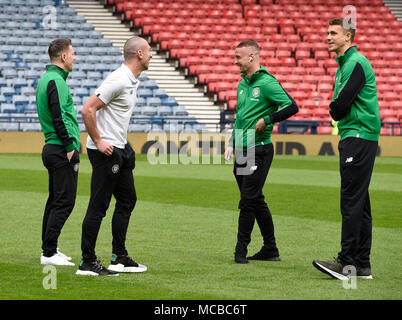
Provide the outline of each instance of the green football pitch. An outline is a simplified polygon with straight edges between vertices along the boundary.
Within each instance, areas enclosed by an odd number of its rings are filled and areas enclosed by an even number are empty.
[[[247,265],[236,265],[233,258],[237,227],[239,193],[232,172],[232,164],[150,164],[145,155],[138,155],[134,172],[138,201],[130,222],[126,242],[129,253],[137,261],[148,266],[148,271],[140,274],[121,274],[117,277],[92,277],[74,275],[80,260],[81,225],[89,200],[91,168],[86,156],[82,154],[81,159],[76,205],[59,238],[59,248],[72,257],[76,267],[56,267],[51,274],[40,263],[42,213],[47,198],[48,178],[39,155],[0,154],[0,299],[118,299],[169,300],[206,299],[219,300],[312,299],[402,299],[402,158],[377,158],[370,188],[373,220],[372,269],[374,280],[359,279],[351,286],[317,271],[312,265],[312,259],[331,259],[336,256],[340,248],[341,217],[339,208],[340,182],[337,157],[275,156],[263,191],[273,216],[277,241],[281,257],[281,262],[252,261]],[[111,258],[111,219],[114,207],[114,199],[103,221],[97,243],[96,253],[107,267]],[[260,249],[263,242],[256,223],[248,251],[251,255]],[[52,287],[47,286],[50,274],[53,278]]]

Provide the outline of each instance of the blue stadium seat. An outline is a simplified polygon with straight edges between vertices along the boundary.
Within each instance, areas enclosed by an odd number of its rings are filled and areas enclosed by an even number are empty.
[[[70,25],[74,26],[77,30],[78,29],[86,31],[90,31],[94,30],[94,28],[92,24],[87,23],[83,23],[79,24],[81,23],[72,22]]]
[[[74,88],[73,90],[73,94],[74,96],[78,96],[82,98],[88,96],[89,92],[88,94],[88,89],[80,87],[78,88]]]
[[[7,86],[7,82],[5,78],[1,77],[0,78],[0,92],[2,87],[6,87]]]
[[[137,95],[142,97],[144,98],[153,97],[153,93],[152,90],[148,89],[141,89],[139,88],[137,92]]]
[[[80,81],[77,79],[73,79],[70,77],[68,78],[67,79],[67,83],[70,89],[70,90],[76,88],[81,87],[81,81]]]
[[[178,104],[175,98],[173,97],[169,97],[161,99],[162,100],[162,104],[165,105],[173,107],[178,105]]]
[[[138,96],[137,98],[136,105],[137,107],[141,107],[146,106],[146,98],[142,97],[143,96]]]
[[[10,69],[14,69],[15,65],[15,63],[10,61],[0,61],[0,70],[4,71],[5,70]]]
[[[25,62],[16,62],[15,64],[15,68],[17,71],[20,70],[25,70],[29,69],[29,67],[27,63]]]
[[[101,38],[102,39],[98,39],[98,46],[100,47],[112,47],[112,44],[109,39]],[[120,51],[120,49],[116,48],[119,50],[117,51],[119,55],[121,54]],[[110,53],[110,51],[111,53],[110,48],[109,48],[108,53]],[[116,52],[114,49],[113,52]],[[113,48],[115,48],[114,46]]]
[[[28,104],[24,106],[23,111],[23,112],[28,113],[33,113],[37,112],[37,108],[36,104]]]
[[[83,43],[86,45],[84,46],[93,47],[97,47],[97,39],[85,39],[85,41]],[[75,42],[77,42],[76,40]]]
[[[25,80],[26,79],[35,79],[40,78],[40,77],[42,74],[43,73],[35,70],[26,70],[24,73]]]
[[[158,112],[157,107],[151,106],[144,106],[142,109],[142,114],[149,116],[153,116],[158,114]]]
[[[149,132],[151,129],[151,125],[148,123],[132,123],[134,124],[129,124],[129,126],[128,131],[133,132]]]
[[[155,89],[154,88],[153,93],[154,96],[162,99],[163,98],[167,98],[168,96],[165,89]]]
[[[141,115],[142,115],[142,108],[137,107],[133,108],[132,115],[132,116]]]
[[[7,53],[5,54],[11,53],[15,52],[14,51],[15,46],[14,45],[10,45],[6,44],[1,46],[0,47],[0,52]]]
[[[29,104],[29,100],[27,96],[23,95],[14,95],[13,98],[13,102],[15,105],[16,106],[24,106]]]
[[[27,46],[21,45],[17,46],[15,46],[14,51],[15,53],[20,55],[29,54],[31,52],[30,48],[32,48]]]
[[[146,89],[158,89],[158,87],[157,83],[153,80],[145,80],[142,84],[142,86]]]
[[[29,86],[25,87],[22,87],[21,90],[20,94],[22,95],[29,96],[34,96],[35,94],[35,89],[33,87]]]
[[[100,31],[94,30],[93,31],[87,32],[87,38],[95,39],[97,40],[102,38],[102,33]]]
[[[82,63],[84,64],[80,64],[76,66],[75,67],[79,66],[78,67],[81,72],[82,71],[87,72],[96,70],[95,69],[95,65],[90,63]]]
[[[136,123],[149,124],[151,120],[151,117],[146,115],[136,115],[131,117],[131,123]]]
[[[165,106],[160,106],[158,109],[158,115],[165,117],[163,116],[169,116],[173,115],[173,111],[171,107]]]
[[[9,53],[7,56],[6,61],[17,62],[19,62],[23,61],[22,57],[18,54],[14,53]]]
[[[72,72],[71,75],[72,79],[86,79],[87,77],[85,73],[86,72],[78,71],[74,71],[76,72]]]
[[[97,82],[92,79],[86,79],[81,82],[81,86],[87,89],[87,90],[91,90],[92,89],[97,88]]]
[[[19,123],[15,122],[0,122],[0,131],[18,131],[19,129]]]
[[[9,103],[7,104],[1,104],[0,107],[0,112],[5,113],[16,113],[17,111],[17,109],[13,103]]]
[[[13,86],[16,90],[16,94],[20,94],[22,88],[27,86],[27,82],[26,79],[22,78],[18,78],[14,80],[13,81]]]
[[[73,103],[77,110],[77,106],[81,105],[82,103],[82,98],[76,95],[74,95],[73,98]]]
[[[41,128],[40,123],[35,123],[21,122],[20,125],[20,129],[25,132],[28,131],[41,131]]]
[[[148,97],[147,100],[147,105],[150,106],[157,106],[161,105],[162,101],[160,98],[156,97]]]
[[[26,38],[22,38],[22,45],[25,46],[36,46],[36,40],[34,38],[30,37],[24,37]]]
[[[2,87],[1,90],[1,94],[6,97],[9,97],[14,95],[15,93],[15,89],[12,87]]]
[[[87,73],[87,78],[91,79],[92,80],[98,80],[102,79],[102,74],[99,72],[93,71],[91,71]]]
[[[27,30],[29,31],[35,28],[35,24],[31,22],[27,21],[20,24],[20,26],[21,29]]]

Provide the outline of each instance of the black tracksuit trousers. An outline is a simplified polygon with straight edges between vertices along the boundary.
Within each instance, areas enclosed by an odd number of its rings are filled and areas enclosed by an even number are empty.
[[[42,153],[42,160],[45,167],[47,168],[49,176],[49,196],[44,211],[42,227],[42,245],[43,255],[47,257],[53,256],[57,251],[58,238],[65,223],[72,211],[75,203],[78,177],[78,168],[80,160],[78,151],[75,151],[73,156],[69,162],[65,148],[61,145],[49,144],[45,144]]]
[[[341,243],[341,251],[338,255],[343,264],[364,267],[370,267],[370,255],[372,240],[372,220],[369,193],[369,187],[378,146],[378,142],[365,140],[357,138],[347,138],[340,141],[338,146],[340,157],[341,195],[342,228]]]
[[[274,254],[279,253],[276,244],[274,233],[274,227],[271,213],[265,201],[262,191],[264,185],[272,162],[274,152],[272,143],[267,145],[261,145],[254,148],[255,155],[249,152],[248,155],[244,154],[241,158],[244,160],[247,158],[247,162],[243,163],[237,163],[245,161],[239,161],[238,155],[234,165],[234,173],[241,195],[239,206],[240,211],[238,225],[237,243],[235,249],[237,254],[246,256],[247,252],[247,247],[251,240],[251,235],[254,225],[256,219],[263,239],[263,244],[268,250]],[[246,174],[247,172],[252,174]]]
[[[117,255],[127,255],[125,244],[127,230],[131,214],[135,206],[137,198],[134,183],[133,173],[132,172],[135,166],[135,153],[129,144],[126,144],[124,149],[114,148],[113,154],[109,157],[97,150],[87,149],[89,159],[93,168],[91,182],[91,194],[88,208],[82,226],[82,240],[81,245],[83,260],[88,262],[96,260],[95,249],[96,242],[102,219],[105,215],[110,203],[112,195],[116,198],[116,203],[112,221],[112,252]]]

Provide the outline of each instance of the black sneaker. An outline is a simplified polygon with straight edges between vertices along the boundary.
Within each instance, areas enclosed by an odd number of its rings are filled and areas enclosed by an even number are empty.
[[[112,254],[112,258],[111,263],[108,269],[111,270],[118,272],[133,273],[145,272],[148,268],[144,265],[136,263],[129,255],[121,255],[119,256],[115,254]]]
[[[356,270],[356,276],[357,278],[366,279],[373,279],[371,271],[371,268],[369,267],[363,268],[365,267],[358,267],[357,265]]]
[[[243,264],[247,264],[249,263],[248,259],[247,259],[245,254],[243,254],[235,253],[235,259],[234,259],[236,263]]]
[[[344,269],[345,265],[341,262],[339,258],[337,258],[331,261],[324,261],[314,260],[312,265],[320,271],[327,274],[333,278],[341,280],[348,280],[348,273]]]
[[[265,247],[263,246],[259,252],[258,252],[254,255],[250,257],[247,257],[247,259],[252,260],[271,261],[280,261],[280,258],[279,253],[276,249],[276,251],[270,251]]]
[[[115,271],[109,270],[101,265],[101,261],[100,259],[90,262],[86,262],[81,259],[81,262],[79,267],[76,273],[76,275],[84,275],[101,276],[105,276],[103,275],[110,276],[116,276],[120,275]]]

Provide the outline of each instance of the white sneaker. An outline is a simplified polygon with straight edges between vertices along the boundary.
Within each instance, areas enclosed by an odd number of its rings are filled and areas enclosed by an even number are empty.
[[[57,254],[62,258],[66,260],[71,261],[72,259],[72,258],[66,255],[60,251],[59,252],[59,248],[57,248]]]
[[[41,264],[44,265],[51,265],[70,266],[74,266],[75,264],[63,258],[58,254],[57,253],[50,257],[46,257],[42,255],[44,254],[41,255]]]

